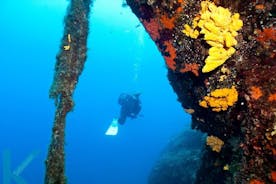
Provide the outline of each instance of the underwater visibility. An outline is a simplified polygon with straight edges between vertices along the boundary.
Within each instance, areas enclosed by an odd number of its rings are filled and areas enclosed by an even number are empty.
[[[1,139],[0,184],[173,184],[276,184],[276,8],[276,0],[262,0],[258,1],[194,0],[22,0],[17,2],[3,0],[0,9],[1,68],[0,77],[2,82],[0,93],[1,98],[0,115]]]

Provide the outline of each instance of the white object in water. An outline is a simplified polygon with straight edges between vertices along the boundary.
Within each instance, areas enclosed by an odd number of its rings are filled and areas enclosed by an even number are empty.
[[[113,119],[110,125],[105,133],[105,135],[108,135],[113,136],[117,135],[118,131],[118,119]]]

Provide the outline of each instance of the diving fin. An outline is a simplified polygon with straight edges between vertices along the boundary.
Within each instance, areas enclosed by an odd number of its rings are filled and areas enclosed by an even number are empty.
[[[111,123],[106,132],[105,131],[105,135],[113,136],[117,135],[118,131],[118,119],[116,119],[114,118]]]

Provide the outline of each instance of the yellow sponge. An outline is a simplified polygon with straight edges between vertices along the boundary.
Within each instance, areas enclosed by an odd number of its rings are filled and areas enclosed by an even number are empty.
[[[212,151],[218,152],[218,153],[220,152],[222,147],[224,144],[224,142],[220,139],[218,137],[214,136],[210,135],[212,136],[207,136],[206,140],[206,144],[211,147]]]
[[[218,112],[221,111],[226,111],[229,106],[233,106],[238,99],[238,93],[234,85],[231,88],[227,88],[217,89],[213,91],[209,94],[203,98],[203,100],[199,102],[199,105],[205,108],[211,107],[213,112],[214,111]]]
[[[235,51],[234,47],[237,43],[235,37],[238,33],[237,32],[243,25],[243,23],[238,13],[232,15],[228,8],[218,7],[213,3],[208,1],[202,1],[201,4],[200,18],[197,16],[193,21],[192,27],[186,24],[185,23],[183,33],[192,38],[197,38],[199,34],[204,34],[204,39],[211,47],[209,54],[205,61],[205,65],[202,70],[203,73],[209,72],[213,70],[224,63]],[[200,28],[200,32],[198,32],[197,28]]]
[[[213,70],[224,63],[235,51],[236,50],[232,47],[231,47],[228,49],[227,50],[221,47],[211,47],[209,50],[209,56],[206,58],[204,67],[202,68],[202,72],[204,73],[209,72]]]

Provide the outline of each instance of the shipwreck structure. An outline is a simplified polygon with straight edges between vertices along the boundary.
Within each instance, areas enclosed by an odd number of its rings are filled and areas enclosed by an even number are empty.
[[[126,0],[133,12],[138,18],[164,57],[168,70],[168,79],[185,111],[192,115],[192,128],[208,134],[200,166],[196,175],[195,184],[269,184],[276,183],[276,21],[275,14],[276,4],[275,0],[215,0],[211,1],[193,0]],[[65,29],[60,52],[57,57],[56,72],[50,94],[56,100],[57,108],[52,139],[46,164],[47,168],[45,183],[50,184],[65,183],[64,166],[64,128],[66,115],[73,107],[72,95],[82,70],[86,55],[86,43],[88,26],[89,0],[72,0],[65,22]]]
[[[223,0],[205,1],[183,0],[126,0],[132,10],[142,23],[164,57],[168,68],[168,78],[182,106],[192,117],[192,127],[208,134],[206,141],[206,146],[201,165],[198,171],[195,183],[202,184],[228,183],[247,184],[271,184],[276,182],[276,49],[276,36],[275,1],[254,1],[242,0],[229,1]]]

